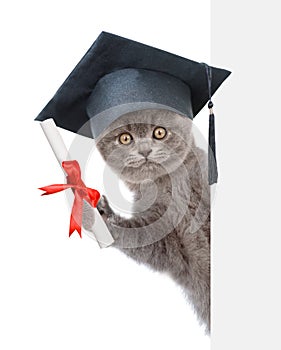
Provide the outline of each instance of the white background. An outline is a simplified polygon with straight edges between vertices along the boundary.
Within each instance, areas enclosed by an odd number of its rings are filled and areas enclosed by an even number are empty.
[[[212,0],[211,13],[212,24],[211,59],[219,65],[227,62],[233,73],[223,90],[223,97],[216,103],[217,129],[219,135],[218,156],[220,163],[220,177],[214,209],[213,242],[213,299],[214,315],[212,342],[212,349],[218,350],[257,349],[281,349],[280,331],[281,295],[280,221],[281,175],[280,153],[281,145],[280,84],[281,80],[280,19],[280,2],[270,0],[265,2],[236,0],[232,1]]]
[[[128,260],[113,249],[99,250],[93,241],[85,237],[81,240],[76,236],[68,239],[69,210],[63,193],[41,199],[36,187],[64,180],[38,125],[32,120],[55,92],[102,29],[150,44],[199,61],[210,61],[210,5],[208,1],[193,0],[164,3],[100,2],[40,1],[10,2],[1,11],[1,194],[2,198],[0,256],[1,263],[0,344],[1,349],[97,349],[209,349],[208,339],[203,336],[179,291],[170,280],[150,272]],[[213,0],[211,9],[212,27],[211,63],[232,70],[233,74],[216,95],[215,104],[220,178],[214,207],[213,234],[213,323],[212,350],[280,349],[280,233],[280,128],[280,26],[278,1],[225,1]],[[196,122],[205,133],[205,115],[196,116]]]
[[[37,122],[32,121],[52,96],[101,31],[108,31],[199,61],[210,62],[210,3],[202,0],[163,2],[144,1],[136,3],[125,1],[81,1],[77,2],[71,1],[15,1],[7,3],[1,10],[1,176],[2,215],[0,246],[1,272],[0,327],[1,331],[0,344],[1,349],[144,349],[209,349],[209,339],[198,325],[196,319],[177,286],[168,278],[152,272],[128,259],[113,249],[100,250],[95,242],[84,235],[82,241],[76,234],[68,239],[69,207],[64,193],[42,198],[36,187],[63,182],[63,176]],[[207,130],[207,112],[196,117],[197,124],[205,135]],[[65,131],[63,135],[69,146],[73,135]],[[87,173],[87,184],[91,185],[90,177]],[[228,62],[220,62],[224,67]]]

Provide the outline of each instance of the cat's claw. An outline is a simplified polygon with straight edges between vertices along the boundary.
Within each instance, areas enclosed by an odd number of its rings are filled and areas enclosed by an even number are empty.
[[[111,209],[107,199],[106,196],[102,195],[97,205],[97,208],[99,212],[105,221],[106,220],[113,214],[113,213],[112,209]]]

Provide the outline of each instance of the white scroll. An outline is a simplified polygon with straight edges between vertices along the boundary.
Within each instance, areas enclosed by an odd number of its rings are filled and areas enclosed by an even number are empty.
[[[60,134],[58,129],[53,119],[51,118],[40,123],[44,133],[58,161],[63,171],[62,162],[71,159],[67,149]],[[82,228],[83,232],[84,232],[90,237],[95,239],[98,243],[101,248],[107,247],[111,245],[114,241],[114,240],[98,210],[91,207],[94,212],[94,224],[91,231],[86,230]]]

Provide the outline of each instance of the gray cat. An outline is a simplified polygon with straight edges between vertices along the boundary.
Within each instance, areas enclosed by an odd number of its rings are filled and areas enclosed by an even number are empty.
[[[200,322],[204,324],[209,334],[210,328],[210,195],[207,174],[207,158],[205,153],[195,145],[192,130],[192,121],[171,111],[150,109],[123,115],[106,130],[97,141],[97,147],[106,162],[120,177],[134,194],[134,201],[131,218],[125,218],[113,212],[104,196],[99,200],[98,208],[115,240],[113,245],[138,262],[146,265],[155,270],[169,274],[184,290],[196,313]],[[86,228],[92,224],[93,218],[89,217],[91,211],[86,211],[83,223]]]

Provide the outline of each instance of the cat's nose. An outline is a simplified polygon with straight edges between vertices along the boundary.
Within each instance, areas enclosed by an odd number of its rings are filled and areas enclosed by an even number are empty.
[[[148,155],[153,151],[150,149],[142,149],[144,150],[139,150],[138,153],[142,155],[146,158],[148,157]]]

